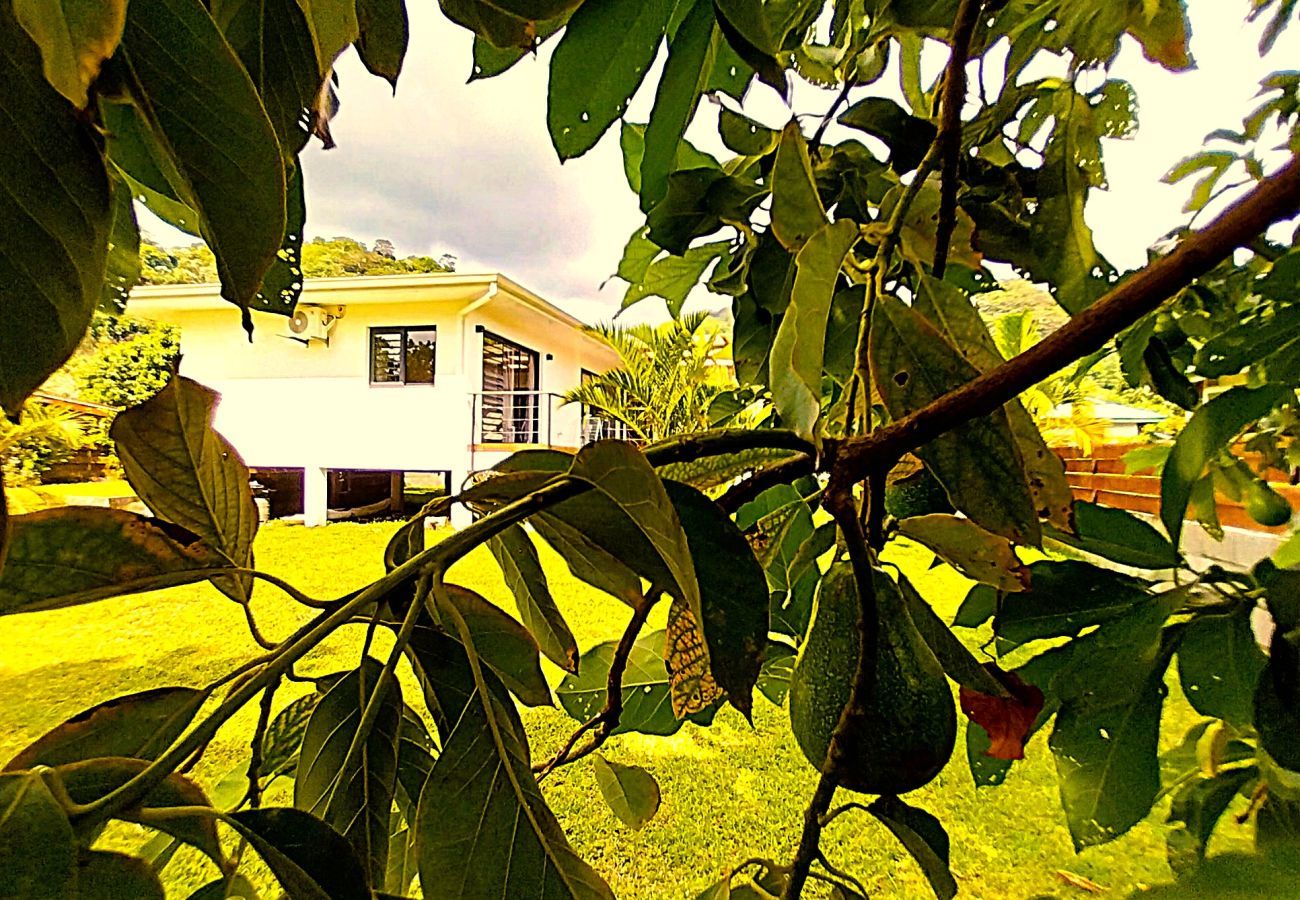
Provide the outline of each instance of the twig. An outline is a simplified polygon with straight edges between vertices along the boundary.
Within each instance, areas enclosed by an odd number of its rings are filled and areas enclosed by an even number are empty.
[[[840,806],[829,812],[821,819],[820,824],[823,829],[830,825],[835,819],[844,814],[851,811],[858,810],[869,812],[867,806],[858,802],[850,802]]]
[[[847,100],[853,85],[851,78],[846,78],[844,85],[821,121],[809,142],[809,150],[814,151],[820,144],[830,123],[834,118],[839,109]]]
[[[941,158],[940,177],[940,199],[933,270],[934,277],[942,278],[945,270],[951,237],[955,228],[957,200],[957,179],[962,133],[961,113],[967,89],[966,65],[968,61],[971,43],[983,0],[961,0],[951,33],[950,54],[941,94],[940,123],[934,144]]]
[[[816,466],[814,457],[804,454],[797,456],[755,471],[750,476],[727,489],[716,502],[726,513],[731,514],[769,488],[781,484],[785,484],[798,478],[814,473]]]
[[[265,637],[258,626],[251,608],[251,601],[245,600],[239,603],[243,611],[245,616],[248,629],[255,642],[264,650],[274,650],[277,645]]]
[[[630,653],[660,592],[653,587],[637,605],[612,657],[608,674],[605,706],[598,714],[582,724],[570,737],[563,748],[549,760],[533,767],[539,782],[558,767],[572,762],[589,754],[601,746],[618,726],[623,708],[622,679]],[[592,737],[581,748],[574,749],[580,737],[590,732]]]
[[[266,732],[268,728],[275,694],[281,682],[278,678],[264,690],[260,706],[259,718],[251,741],[249,767],[247,776],[249,782],[244,800],[255,810],[260,806],[261,799],[260,772],[263,761],[263,746]]]
[[[1102,347],[1113,336],[1140,319],[1275,222],[1293,216],[1300,208],[1300,158],[1293,157],[1288,163],[1164,257],[1137,272],[1042,341],[1007,362],[941,396],[920,409],[865,436],[842,440],[824,439],[821,467],[848,484],[861,479],[873,468],[883,466],[968,421],[990,413],[1065,366]]]
[[[863,897],[868,896],[868,892],[860,881],[845,871],[833,865],[823,851],[819,849],[816,861],[820,863],[829,875],[839,879],[853,888]]]

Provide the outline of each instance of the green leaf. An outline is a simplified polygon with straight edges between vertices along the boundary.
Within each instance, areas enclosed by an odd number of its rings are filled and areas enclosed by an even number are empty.
[[[685,254],[694,239],[715,233],[724,223],[748,222],[750,215],[767,193],[766,189],[750,179],[726,174],[715,167],[700,167],[675,171],[669,175],[667,194],[649,213],[646,220],[649,227],[648,236],[653,243],[676,255]]]
[[[304,279],[301,268],[301,253],[306,214],[302,166],[294,163],[287,173],[287,216],[285,233],[280,250],[275,261],[267,272],[260,289],[251,304],[254,309],[286,316],[292,316],[303,287]]]
[[[806,436],[812,436],[820,414],[822,369],[827,320],[841,266],[859,235],[856,223],[846,219],[823,227],[809,239],[796,257],[797,268],[789,306],[781,320],[770,353],[769,379],[775,405],[785,425]]]
[[[512,526],[488,541],[488,547],[501,569],[506,582],[516,600],[521,620],[547,658],[566,671],[572,672],[576,669],[578,653],[576,642],[551,594],[533,542],[521,526]]]
[[[1228,806],[1246,784],[1260,774],[1255,766],[1223,770],[1210,777],[1193,780],[1175,793],[1166,822],[1176,826],[1167,836],[1167,846],[1170,866],[1177,876],[1190,871],[1204,860],[1211,835]]]
[[[76,845],[72,828],[62,809],[39,774],[24,772],[13,774],[0,774],[0,895],[8,897],[77,897]]]
[[[765,654],[763,664],[756,687],[770,702],[777,706],[782,706],[789,691],[795,658],[795,651],[786,645],[771,641]]]
[[[1145,604],[1154,602],[1144,583],[1128,576],[1076,560],[1048,561],[1033,562],[1029,567],[1030,588],[1026,591],[1003,596],[993,628],[1000,638],[1019,644],[1046,638],[1076,635],[1084,629],[1124,615]]]
[[[676,511],[662,482],[642,453],[630,444],[617,441],[603,441],[583,447],[573,459],[569,474],[586,482],[611,501],[632,521],[654,548],[675,583],[656,585],[685,601],[698,622],[703,622],[699,587],[687,539]]]
[[[1072,646],[1068,644],[1045,651],[1010,672],[1023,681],[1043,691],[1045,703],[1024,737],[1026,742],[1047,724],[1059,707],[1059,701],[1050,690],[1052,680],[1060,670],[1072,660]],[[991,787],[1003,784],[1014,761],[990,756],[991,738],[983,727],[969,727],[965,729],[968,764],[976,787]]]
[[[812,511],[794,486],[782,485],[770,489],[740,509],[735,518],[738,527],[749,535],[757,557],[765,570],[771,595],[769,605],[769,627],[774,631],[802,638],[808,626],[814,593],[821,573],[810,568],[800,576],[795,563],[802,547],[815,533]]]
[[[898,584],[913,622],[945,673],[953,681],[967,689],[992,696],[1007,696],[1007,688],[983,666],[940,618],[933,608],[900,571],[898,579]]]
[[[682,727],[682,721],[673,714],[670,697],[669,676],[664,662],[665,632],[661,630],[639,636],[629,655],[622,679],[623,693],[623,710],[615,734],[634,732],[657,735],[673,735]],[[608,673],[617,645],[615,640],[596,645],[582,655],[577,674],[565,676],[555,691],[561,705],[573,719],[585,722],[601,711],[606,701]],[[712,707],[705,718],[712,719]],[[688,718],[697,722],[699,714]]]
[[[418,873],[418,844],[415,830],[407,825],[391,831],[388,861],[388,868],[385,876],[384,889],[389,894],[405,895]],[[393,823],[400,821],[394,812]]]
[[[1074,529],[1073,491],[1066,477],[1064,462],[1046,443],[1033,420],[1019,401],[1012,401],[1003,407],[1018,448],[1035,509],[1040,517],[1063,533]],[[967,294],[955,285],[922,274],[913,306],[936,325],[969,362],[985,374],[1002,364],[1004,360],[987,326]]]
[[[314,36],[320,70],[325,73],[330,71],[338,55],[348,46],[357,40],[360,33],[360,24],[358,16],[360,4],[357,0],[298,0],[307,16]]]
[[[168,810],[178,807],[209,807],[209,801],[200,787],[184,775],[170,774],[138,804],[116,815],[122,820],[147,825],[198,848],[220,867],[225,865],[225,858],[217,834],[214,816],[206,814],[180,815]],[[88,804],[116,790],[145,770],[150,764],[148,760],[120,757],[102,757],[56,766],[55,771],[74,803]]]
[[[651,774],[639,766],[621,764],[607,760],[599,753],[592,755],[593,765],[599,790],[616,817],[625,825],[634,830],[638,830],[654,817],[660,806],[660,787]]]
[[[488,715],[466,715],[446,743],[421,796],[417,821],[420,883],[436,887],[439,898],[515,897],[562,898],[613,898],[602,878],[575,853],[544,799],[533,776],[526,743],[495,700],[487,700]],[[473,700],[476,705],[485,699],[481,695]]]
[[[1038,545],[1041,532],[1019,452],[1005,413],[1001,410],[959,426],[915,451],[943,486],[954,506],[987,530],[1018,543]],[[876,301],[870,336],[870,357],[875,383],[891,416],[897,420],[980,374],[924,317],[895,298],[883,297]]]
[[[593,542],[578,529],[556,517],[537,516],[532,521],[533,528],[565,561],[573,576],[632,606],[642,597],[641,583],[638,576],[605,548]]]
[[[1275,633],[1271,642],[1268,662],[1260,676],[1254,699],[1253,725],[1258,733],[1261,748],[1281,766],[1294,772],[1300,772],[1300,629],[1294,629],[1286,634]]]
[[[502,74],[536,49],[515,46],[497,47],[483,37],[476,35],[473,42],[473,66],[469,81],[490,78]],[[551,37],[567,24],[571,13],[566,12],[554,18],[536,22],[535,44],[539,45]]]
[[[88,102],[88,88],[98,75],[103,62],[112,56],[121,38],[125,20],[126,0],[14,0],[14,16],[40,48],[45,76],[48,82],[77,107],[85,109]]]
[[[651,263],[640,281],[629,286],[623,298],[621,309],[626,309],[646,297],[657,296],[664,298],[672,317],[679,316],[687,295],[694,289],[709,266],[725,252],[730,244],[726,241],[716,241],[693,247],[680,256],[666,256]]]
[[[1173,642],[1168,645],[1143,659],[1132,645],[1118,648],[1127,661],[1136,656],[1144,663],[1132,662],[1137,679],[1119,678],[1121,671],[1097,672],[1096,677],[1111,676],[1105,687],[1072,677],[1078,696],[1063,700],[1049,743],[1056,760],[1061,798],[1076,851],[1112,840],[1146,817],[1160,789],[1158,746],[1163,699],[1167,693],[1163,678],[1172,654]],[[1110,656],[1102,653],[1089,661],[1100,670],[1109,662]]]
[[[1076,534],[1069,534],[1050,527],[1045,534],[1057,542],[1129,567],[1148,569],[1178,568],[1182,563],[1181,556],[1168,539],[1147,522],[1124,510],[1104,506],[1077,499],[1072,506]]]
[[[920,866],[936,896],[942,900],[950,900],[957,894],[957,884],[949,868],[949,838],[938,819],[924,810],[907,804],[896,797],[877,798],[866,809],[894,834]]]
[[[724,145],[729,149],[742,156],[759,157],[765,156],[777,147],[781,140],[783,133],[766,127],[739,113],[724,107],[719,111],[719,132]]]
[[[1128,33],[1138,41],[1146,58],[1173,72],[1181,72],[1194,67],[1189,47],[1191,29],[1184,0],[1147,0],[1138,8],[1132,8],[1129,14]]]
[[[309,114],[325,79],[325,74],[318,62],[311,26],[298,0],[211,0],[212,16],[242,63],[259,95],[286,159],[295,157],[307,143]]]
[[[183,732],[208,696],[206,691],[185,687],[163,687],[115,698],[84,710],[43,735],[14,756],[4,767],[5,771],[33,768],[37,766],[57,766],[99,757],[129,757],[148,760],[155,759]]]
[[[294,789],[294,805],[339,830],[363,862],[373,882],[381,883],[386,870],[389,832],[389,815],[395,789],[397,741],[402,705],[399,686],[393,681],[379,700],[379,710],[370,733],[362,737],[360,748],[345,771],[345,761],[367,704],[372,701],[381,666],[368,656],[361,666],[339,679],[319,701],[312,713],[303,738]]]
[[[1188,624],[1178,651],[1178,670],[1184,693],[1197,712],[1242,727],[1250,725],[1253,718],[1253,698],[1267,659],[1258,644],[1251,626],[1249,607],[1226,615],[1202,615]]]
[[[981,528],[970,520],[946,514],[932,514],[902,519],[898,526],[898,533],[929,548],[947,563],[972,580],[988,584],[1001,591],[1012,592],[1026,590],[1029,586],[1029,570],[1017,556],[1010,542]]]
[[[112,314],[121,314],[125,309],[129,291],[138,283],[141,269],[140,234],[136,217],[131,187],[120,173],[111,179],[112,189],[113,217],[110,234],[103,291],[99,306],[100,310]]]
[[[827,225],[827,216],[815,185],[806,141],[796,120],[792,120],[782,131],[771,176],[772,192],[772,232],[790,253],[797,253],[813,235]]]
[[[445,585],[445,599],[456,607],[474,637],[474,643],[481,660],[492,668],[505,686],[527,706],[552,706],[549,687],[540,667],[538,644],[532,635],[514,619],[477,593],[455,585]]]
[[[732,705],[749,719],[752,708],[752,692],[759,674],[768,627],[767,607],[769,597],[765,575],[744,537],[730,518],[718,505],[694,488],[671,481],[664,485],[684,530],[699,586],[703,616],[700,620],[708,649],[710,672]]]
[[[900,176],[915,169],[927,152],[938,130],[931,122],[911,115],[891,99],[880,97],[868,97],[854,104],[842,113],[837,120],[839,124],[862,131],[882,141],[890,150],[890,165]]]
[[[590,0],[576,9],[552,57],[547,104],[547,123],[553,145],[562,161],[577,157],[589,151],[612,124],[624,115],[629,101],[651,67],[675,5],[675,0]]]
[[[644,134],[644,152],[640,165],[640,198],[642,212],[648,212],[666,195],[668,176],[673,169],[687,127],[693,118],[716,57],[719,40],[711,3],[697,0],[669,42],[669,54],[658,85],[650,118]]]
[[[784,50],[790,50],[789,41],[800,29],[809,26],[809,14],[815,15],[821,6],[813,0],[778,0],[774,3],[761,0],[717,0],[716,5],[718,10],[745,40],[766,54],[775,56]]]
[[[84,900],[165,900],[165,890],[154,870],[143,860],[118,852],[94,850],[81,853],[77,863],[77,897]]]
[[[226,900],[226,898],[242,898],[242,900],[258,900],[259,896],[252,884],[242,875],[236,872],[228,878],[219,878],[202,886],[189,895],[188,900]]]
[[[388,81],[395,91],[409,42],[409,23],[404,0],[356,0],[356,11],[360,34],[354,45],[359,57],[369,72]]]
[[[280,247],[286,226],[285,171],[279,142],[255,86],[235,52],[199,0],[131,0],[121,51],[132,76],[134,97],[185,183],[187,194],[181,198],[202,213],[204,238],[216,257],[223,297],[245,310],[253,300]],[[176,58],[190,60],[190,65],[177,67]]]
[[[975,584],[970,589],[954,616],[953,623],[955,627],[977,628],[995,616],[1000,601],[998,592],[989,585]]]
[[[81,341],[103,290],[109,232],[114,214],[101,146],[87,117],[81,116],[43,77],[39,50],[13,19],[13,3],[0,3],[0,81],[5,87],[0,109],[12,137],[0,153],[0,222],[0,307],[4,312],[4,327],[0,329],[0,406],[11,419],[16,419],[27,396],[68,359]],[[42,2],[25,4],[42,9],[59,4]]]
[[[61,608],[142,590],[136,583],[145,578],[170,575],[170,586],[212,579],[211,569],[229,567],[229,561],[185,529],[122,510],[88,507],[60,507],[11,518],[7,563],[0,575],[0,614]]]
[[[304,734],[311,715],[322,695],[318,693],[312,693],[297,699],[280,711],[268,726],[262,740],[261,749],[262,754],[259,778],[264,779],[282,776],[295,776]]]
[[[349,842],[330,826],[310,814],[291,808],[263,808],[233,813],[223,818],[257,851],[288,895],[296,900],[371,900],[372,896],[365,869],[355,855]]]
[[[109,432],[127,479],[141,500],[157,515],[196,534],[238,567],[252,566],[252,543],[260,520],[250,491],[248,470],[233,446],[212,427],[219,394],[183,376],[174,375],[163,389],[151,399],[117,415]],[[252,590],[251,576],[217,583],[218,588],[235,600],[247,599]]]
[[[1278,386],[1266,386],[1258,388],[1235,387],[1210,400],[1196,410],[1178,437],[1162,471],[1161,494],[1161,518],[1175,548],[1180,542],[1183,522],[1192,493],[1194,483],[1199,480],[1208,462],[1226,448],[1239,432],[1294,396],[1294,392]]]
[[[188,190],[168,151],[160,144],[141,111],[134,103],[113,101],[101,96],[99,106],[107,136],[108,158],[113,172],[125,179],[133,195],[158,217],[179,230],[197,237],[201,232],[200,216],[192,206]]]
[[[626,244],[616,272],[616,276],[631,284],[635,284],[644,280],[651,264],[662,252],[662,248],[648,238],[648,228],[642,227],[633,233]]]

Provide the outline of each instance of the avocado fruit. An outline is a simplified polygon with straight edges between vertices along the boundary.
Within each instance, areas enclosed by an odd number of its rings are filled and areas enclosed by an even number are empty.
[[[1287,524],[1292,516],[1292,510],[1288,501],[1264,481],[1258,480],[1248,485],[1243,494],[1243,501],[1245,509],[1252,519],[1262,525],[1275,527]]]
[[[954,749],[957,723],[953,695],[939,663],[914,624],[896,584],[885,572],[873,571],[879,621],[879,644],[876,658],[874,695],[860,716],[854,717],[841,740],[842,753],[837,772],[842,787],[870,794],[902,794],[927,784],[944,768]],[[807,634],[796,658],[788,693],[792,731],[805,757],[820,771],[824,766],[831,737],[850,698],[858,657],[858,593],[851,565],[837,561],[821,580]]]
[[[885,489],[885,508],[887,513],[897,519],[901,519],[937,513],[953,513],[954,509],[944,488],[928,469],[922,468],[916,472],[891,484]]]

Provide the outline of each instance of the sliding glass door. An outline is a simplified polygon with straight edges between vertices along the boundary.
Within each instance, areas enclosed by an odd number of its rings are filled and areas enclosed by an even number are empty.
[[[536,352],[486,331],[483,338],[483,382],[482,387],[480,441],[484,443],[537,443],[539,431],[539,393],[540,385],[539,358]]]

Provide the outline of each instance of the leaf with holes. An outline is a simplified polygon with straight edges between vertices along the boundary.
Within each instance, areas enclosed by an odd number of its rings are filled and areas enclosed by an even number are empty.
[[[902,519],[898,526],[898,533],[927,547],[955,569],[973,580],[988,584],[1001,591],[1014,592],[1029,589],[1030,571],[1017,556],[1010,542],[983,529],[970,520],[946,514],[932,514]]]
[[[183,376],[174,375],[163,389],[151,399],[118,415],[109,431],[128,481],[140,498],[155,514],[191,531],[239,567],[251,567],[252,545],[259,519],[249,485],[249,471],[232,444],[211,427],[219,394]],[[244,601],[251,595],[252,577],[245,576],[216,583],[231,598]]]
[[[1005,413],[1001,410],[956,427],[915,451],[944,487],[954,506],[987,530],[1018,543],[1039,544],[1040,536],[1038,520],[1018,449]],[[980,374],[924,317],[895,298],[883,297],[876,302],[870,335],[870,359],[875,383],[891,416],[898,420]]]
[[[294,805],[340,831],[363,862],[373,882],[382,883],[387,863],[389,815],[395,790],[397,745],[402,705],[399,685],[394,680],[379,700],[378,714],[369,735],[362,736],[358,751],[347,761],[365,707],[373,700],[381,666],[368,656],[363,665],[340,678],[317,703],[304,733],[294,789]]]
[[[1237,727],[1250,726],[1253,718],[1253,697],[1268,658],[1260,648],[1251,625],[1249,606],[1225,615],[1202,615],[1188,624],[1178,651],[1178,670],[1183,692],[1197,712],[1210,717],[1222,719]]]

